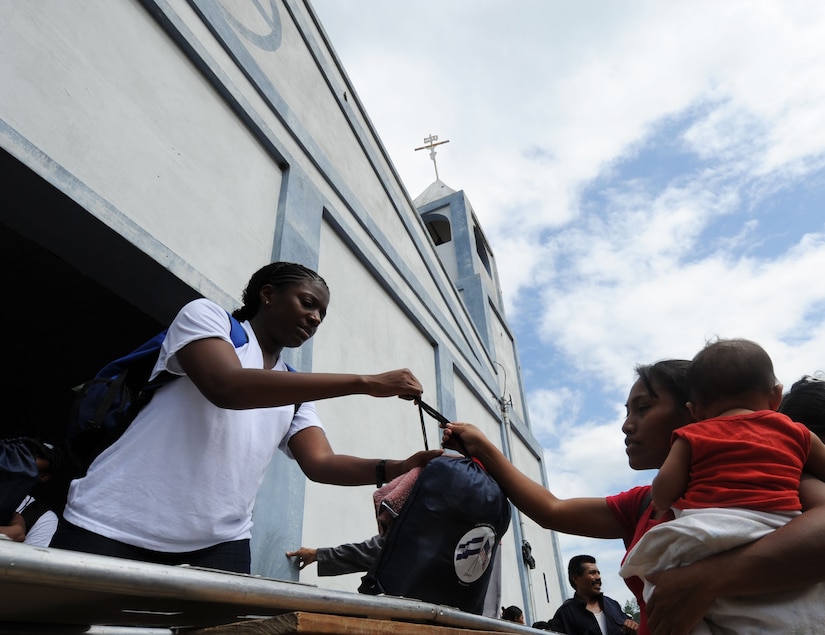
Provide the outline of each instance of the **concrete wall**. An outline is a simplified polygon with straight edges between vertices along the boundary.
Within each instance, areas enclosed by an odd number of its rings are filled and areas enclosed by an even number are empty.
[[[110,205],[88,210],[156,258],[180,261],[234,298],[253,268],[270,257],[282,171],[245,127],[227,124],[236,120],[229,107],[143,8],[137,3],[47,2],[25,6],[4,2],[0,82],[13,90],[2,90],[4,122]],[[223,248],[230,242],[236,249]]]

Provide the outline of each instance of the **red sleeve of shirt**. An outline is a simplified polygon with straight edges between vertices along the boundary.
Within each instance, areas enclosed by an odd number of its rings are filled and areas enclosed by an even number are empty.
[[[642,507],[650,507],[644,504],[646,498],[650,502],[649,494],[651,489],[649,485],[636,487],[616,495],[608,496],[606,500],[609,508],[620,524],[622,531],[622,539],[627,549],[638,539],[636,535],[640,517],[643,511]]]

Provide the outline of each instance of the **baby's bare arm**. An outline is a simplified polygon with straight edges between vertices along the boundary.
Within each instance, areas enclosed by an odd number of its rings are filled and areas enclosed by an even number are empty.
[[[684,493],[688,486],[689,478],[691,454],[690,445],[686,440],[680,438],[675,440],[671,447],[670,451],[652,484],[652,496],[655,507],[660,510],[670,509],[675,501]]]

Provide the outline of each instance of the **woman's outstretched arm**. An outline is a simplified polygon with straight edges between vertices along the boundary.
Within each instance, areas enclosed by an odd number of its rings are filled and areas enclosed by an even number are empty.
[[[219,407],[230,409],[244,409],[279,406],[355,394],[362,394],[378,397],[400,396],[410,398],[420,397],[422,390],[421,384],[411,371],[402,369],[371,375],[327,373],[277,373],[262,369],[243,368],[231,344],[218,338],[205,338],[188,344],[176,353],[181,367],[206,398]]]
[[[499,484],[504,492],[517,508],[544,528],[567,533],[599,538],[619,538],[623,536],[621,526],[609,508],[605,498],[585,498],[559,499],[553,493],[518,470],[504,455],[476,426],[466,423],[448,423],[444,431],[444,447],[458,447],[457,438],[469,454],[479,460],[487,471]]]
[[[323,428],[310,426],[294,434],[289,442],[289,448],[305,475],[311,480],[318,482],[337,485],[364,485],[376,483],[376,467],[380,459],[370,459],[335,453],[330,445]],[[422,450],[403,460],[386,460],[384,468],[387,482],[416,467],[423,467],[432,459],[442,455],[443,449]]]

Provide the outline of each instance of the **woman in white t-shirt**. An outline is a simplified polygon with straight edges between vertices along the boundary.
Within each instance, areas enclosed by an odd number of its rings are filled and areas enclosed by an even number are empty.
[[[297,461],[305,474],[314,481],[342,485],[362,485],[390,479],[441,454],[441,450],[419,452],[405,460],[382,461],[336,454],[330,446],[312,401],[353,394],[414,399],[421,395],[422,385],[408,369],[372,375],[289,372],[281,357],[282,349],[299,347],[313,336],[326,315],[330,289],[316,272],[294,263],[275,262],[254,273],[243,295],[243,307],[233,313],[248,334],[248,344],[235,348],[230,339],[230,322],[223,308],[203,298],[184,305],[170,326],[152,376],[167,371],[181,377],[159,388],[121,437],[94,460],[85,476],[72,482],[64,515],[50,546],[164,564],[184,564],[249,573],[252,507],[276,448]]]

